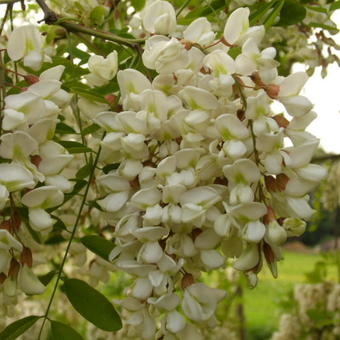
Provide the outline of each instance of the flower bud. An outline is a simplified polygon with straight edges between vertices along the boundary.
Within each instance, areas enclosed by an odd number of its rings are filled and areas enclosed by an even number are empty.
[[[276,220],[272,220],[267,226],[267,228],[265,236],[266,241],[270,244],[279,245],[283,244],[286,241],[287,237],[287,233],[283,227],[279,225],[279,224]]]
[[[286,218],[283,223],[283,226],[286,230],[289,237],[295,236],[299,236],[304,233],[304,232],[306,228],[306,222],[298,218]]]

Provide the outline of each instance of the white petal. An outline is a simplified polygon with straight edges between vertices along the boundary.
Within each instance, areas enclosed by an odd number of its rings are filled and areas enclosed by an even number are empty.
[[[33,175],[25,168],[18,164],[12,163],[2,163],[0,166],[0,184],[3,184],[7,189],[10,192],[23,189],[24,188],[29,188],[33,187],[35,183],[33,179]]]
[[[224,33],[223,35],[225,39],[229,44],[233,44],[235,43],[245,34],[249,27],[249,19],[248,21],[249,13],[249,8],[245,7],[241,7],[232,12],[227,21],[224,29]]]
[[[0,249],[4,250],[8,250],[11,248],[12,248],[20,252],[21,252],[23,248],[22,244],[13,237],[8,231],[4,229],[0,229]]]
[[[23,204],[30,208],[34,208],[38,207],[44,209],[52,208],[61,204],[64,198],[64,194],[59,190],[55,187],[51,186],[43,186],[30,191],[23,196],[21,200]]]
[[[181,314],[176,311],[173,311],[167,315],[166,322],[166,328],[171,332],[176,334],[176,333],[180,331],[185,327],[186,323],[185,319],[184,318]]]
[[[289,207],[294,214],[296,216],[292,216],[295,217],[302,218],[307,220],[312,216],[315,211],[310,207],[306,199],[304,198],[298,198],[288,197],[287,199],[287,203]]]
[[[234,262],[233,267],[238,270],[242,271],[246,271],[251,269],[255,267],[258,263],[260,258],[259,256],[259,252],[258,245],[255,243],[251,243],[243,250],[241,256]]]
[[[39,208],[31,208],[33,209],[29,209],[29,221],[32,228],[37,231],[42,231],[47,230],[53,226],[53,225],[56,221],[52,219],[50,215],[44,210]]]
[[[218,117],[215,122],[215,126],[219,131],[222,137],[226,140],[233,139],[231,138],[240,139],[244,139],[248,137],[249,136],[249,132],[247,128],[238,118],[231,114],[223,114]]]
[[[307,73],[303,72],[297,72],[290,75],[284,79],[280,85],[280,89],[279,96],[281,97],[285,97],[298,95],[304,85],[308,79],[308,77]]]
[[[184,89],[179,92],[179,94],[183,99],[192,109],[196,109],[211,110],[216,109],[218,105],[217,99],[214,95],[207,91],[203,89],[192,86],[186,86]]]
[[[246,224],[243,231],[243,239],[249,242],[253,242],[257,243],[261,241],[263,238],[266,231],[265,225],[262,222],[258,221],[251,221]]]
[[[298,117],[302,116],[306,114],[313,108],[313,104],[311,103],[309,99],[303,96],[294,96],[292,97],[284,98],[280,99],[281,102],[285,107],[288,113],[293,116]]]
[[[149,242],[144,244],[140,250],[139,254],[142,260],[146,263],[157,263],[161,258],[163,254],[163,251],[158,242],[159,241],[155,242]]]
[[[124,206],[127,201],[129,197],[129,193],[126,191],[124,192],[112,193],[108,195],[103,199],[96,202],[104,209],[104,210],[110,212],[114,212],[118,211]]]
[[[224,263],[225,262],[225,258],[217,251],[213,249],[211,250],[202,250],[200,254],[201,261],[202,261],[204,265],[206,265],[209,269],[213,269],[221,267]]]
[[[26,266],[22,266],[19,273],[18,278],[18,284],[22,291],[24,291],[26,294],[31,295],[41,294],[45,291],[45,287],[40,281],[34,274],[31,270],[31,269]]]
[[[142,189],[135,193],[131,198],[131,202],[138,207],[142,209],[143,209],[149,206],[152,206],[158,203],[161,199],[161,193],[157,188],[153,187],[154,188],[150,188]]]
[[[141,300],[145,300],[151,295],[153,287],[152,286],[148,278],[138,278],[133,288],[131,293],[133,297],[137,298]]]
[[[234,207],[231,210],[232,215],[236,217],[236,218],[248,220],[257,220],[261,218],[262,216],[266,214],[267,210],[266,206],[262,203],[258,202],[253,202],[249,203],[244,203]]]

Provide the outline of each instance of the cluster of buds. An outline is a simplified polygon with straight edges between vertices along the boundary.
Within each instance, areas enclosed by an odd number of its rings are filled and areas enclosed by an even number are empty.
[[[2,217],[0,227],[0,286],[2,297],[7,303],[18,294],[18,289],[29,295],[42,293],[45,287],[32,272],[31,268],[42,260],[35,257],[31,249],[37,246],[27,229],[28,225],[34,233],[39,232],[46,235],[50,231],[56,221],[46,210],[60,205],[64,199],[64,193],[72,189],[73,184],[61,173],[73,157],[60,145],[52,140],[61,110],[70,100],[70,95],[61,88],[60,78],[64,70],[63,65],[48,69],[41,73],[40,77],[32,76],[26,76],[26,81],[32,84],[28,88],[22,88],[20,93],[5,96],[5,106],[3,111],[2,128],[3,132],[0,138],[0,156],[2,161],[0,165],[0,207],[2,211]],[[13,47],[13,39],[17,39],[17,31],[11,35],[8,45]]]
[[[275,49],[271,47],[261,51],[259,45],[264,35],[264,26],[249,27],[249,8],[239,8],[228,17],[222,37],[218,40],[207,18],[199,18],[183,29],[182,36],[178,36],[175,13],[170,3],[163,1],[153,1],[142,12],[142,25],[150,35],[146,40],[142,60],[146,67],[158,73],[152,81],[139,71],[132,69],[120,70],[117,75],[121,98],[122,112],[103,111],[93,115],[93,121],[107,132],[101,143],[102,151],[100,162],[107,164],[118,163],[118,168],[95,178],[100,191],[99,205],[107,222],[115,227],[116,246],[109,257],[115,267],[135,277],[134,283],[126,292],[128,297],[120,302],[126,312],[125,336],[152,339],[162,337],[166,339],[200,339],[200,327],[213,326],[216,322],[214,315],[217,303],[226,296],[222,290],[208,287],[199,281],[201,272],[225,267],[226,258],[235,258],[233,267],[246,273],[252,285],[256,285],[256,275],[261,269],[264,257],[274,276],[277,275],[276,262],[282,259],[280,248],[289,236],[298,236],[305,230],[305,219],[310,218],[313,212],[308,203],[308,194],[326,174],[324,168],[309,163],[320,141],[304,130],[316,115],[309,100],[298,94],[308,78],[305,73],[295,73],[285,78],[278,75]],[[271,107],[273,100],[280,102],[288,115],[274,113]]]

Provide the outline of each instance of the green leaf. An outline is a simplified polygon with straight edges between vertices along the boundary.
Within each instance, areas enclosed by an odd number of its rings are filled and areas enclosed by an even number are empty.
[[[85,98],[91,101],[105,103],[107,103],[104,97],[96,94],[95,91],[88,89],[84,86],[76,86],[74,87],[70,87],[70,91],[84,97]]]
[[[275,22],[277,18],[280,14],[280,12],[284,4],[284,0],[281,0],[277,2],[273,8],[272,12],[271,12],[265,20],[264,22],[264,26],[267,28],[271,27]]]
[[[55,321],[51,321],[51,328],[49,338],[49,340],[83,340],[83,337],[77,332],[74,329],[67,325],[60,322]]]
[[[240,53],[241,55],[242,50],[240,46],[233,46],[235,47],[231,47],[228,52],[228,53],[234,60]]]
[[[331,12],[332,11],[336,11],[334,10],[340,9],[340,1],[336,1],[332,3],[330,7]]]
[[[83,64],[87,62],[90,56],[89,54],[85,52],[74,46],[70,46],[65,50],[74,58],[78,58],[81,60],[80,64]]]
[[[318,12],[324,13],[326,14],[328,13],[327,9],[322,7],[318,5],[314,6],[316,5],[310,5],[312,6],[307,6],[305,7],[313,11]]]
[[[21,335],[27,330],[32,327],[35,322],[41,317],[39,316],[34,316],[32,315],[16,321],[11,324],[4,329],[0,334],[0,339],[3,340],[12,340],[16,339]]]
[[[135,9],[136,11],[140,11],[145,5],[145,0],[131,0],[131,4]]]
[[[61,122],[56,125],[56,130],[54,131],[58,134],[64,135],[67,134],[76,134],[76,132],[73,128],[69,126],[64,123]]]
[[[67,149],[69,153],[73,154],[78,153],[90,152],[92,151],[90,148],[86,146],[81,143],[73,141],[59,141],[59,145],[60,144]]]
[[[76,178],[81,179],[83,179],[89,176],[91,172],[92,167],[91,166],[90,164],[87,164],[85,165],[77,171],[76,176]]]
[[[105,174],[109,173],[110,171],[115,170],[119,167],[120,164],[119,163],[115,163],[113,164],[109,164],[103,167],[102,170],[104,173]]]
[[[339,30],[338,28],[324,24],[316,22],[312,22],[307,25],[310,27],[316,28],[320,28],[333,32],[338,32]]]
[[[102,237],[95,235],[89,235],[81,238],[80,240],[87,249],[106,260],[108,260],[108,257],[110,253],[114,247],[114,243]]]
[[[87,182],[88,181],[82,180],[77,180],[76,184],[75,184],[71,193],[67,194],[64,194],[66,195],[64,196],[69,195],[73,196],[77,194],[86,186]]]
[[[76,279],[70,279],[65,281],[64,286],[65,292],[73,307],[86,319],[102,330],[109,331],[116,331],[121,329],[122,325],[120,317],[112,305],[105,296],[90,286],[86,282]]]
[[[82,134],[83,136],[94,133],[95,132],[99,130],[100,128],[100,126],[96,124],[93,124],[89,126],[82,130]]]
[[[262,23],[261,18],[272,8],[276,1],[277,0],[275,0],[268,3],[262,3],[256,4],[256,9],[255,11],[251,11],[251,13],[249,17],[250,24],[252,25],[256,23]]]
[[[108,84],[98,87],[96,87],[93,91],[96,95],[101,96],[101,97],[107,94],[110,94],[119,90],[118,82],[117,81],[113,79]],[[121,69],[121,64],[120,67]],[[120,55],[121,57],[121,54]]]
[[[38,276],[38,278],[42,284],[44,284],[46,286],[50,283],[54,276],[57,272],[58,271],[53,270],[45,274]]]
[[[224,8],[226,5],[224,0],[213,0],[209,5],[205,6],[200,5],[198,6],[194,9],[189,12],[185,17],[178,20],[180,25],[181,24],[185,24],[185,25],[189,24],[198,17],[207,16],[213,13],[217,13],[220,9]]]
[[[296,24],[302,22],[306,15],[306,11],[305,7],[298,3],[297,1],[293,0],[285,0],[284,4],[281,11],[279,23],[278,21],[277,25],[282,26],[286,26]]]

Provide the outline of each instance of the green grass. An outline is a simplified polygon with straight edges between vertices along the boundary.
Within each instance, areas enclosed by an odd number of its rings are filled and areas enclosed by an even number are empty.
[[[246,288],[244,292],[245,305],[244,303],[247,327],[249,333],[249,339],[259,339],[263,340],[268,338],[272,331],[276,329],[278,325],[280,313],[280,301],[287,296],[295,284],[305,282],[305,273],[312,270],[316,262],[322,259],[320,255],[314,254],[304,254],[287,252],[284,256],[284,260],[278,264],[279,272],[279,277],[275,280],[271,275],[269,269],[265,266],[259,277],[259,283],[255,289]],[[330,279],[335,279],[336,275],[336,268],[330,268],[329,275]]]

